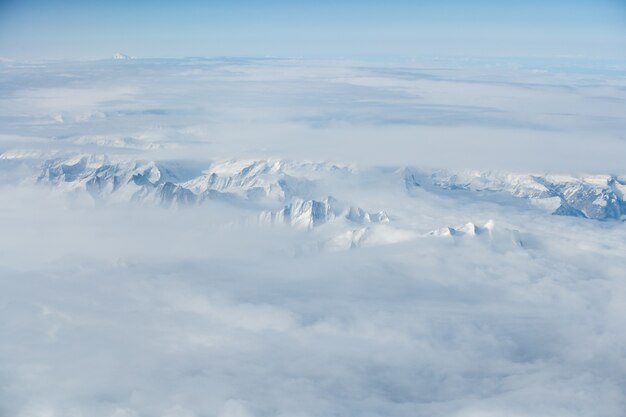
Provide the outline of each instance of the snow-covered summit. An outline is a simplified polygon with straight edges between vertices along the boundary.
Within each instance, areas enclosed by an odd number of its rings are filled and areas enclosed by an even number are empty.
[[[370,213],[359,207],[351,206],[345,204],[330,196],[321,201],[311,200],[295,199],[289,204],[277,211],[262,213],[260,217],[262,221],[274,223],[283,223],[295,226],[309,229],[336,219],[343,219],[355,224],[384,223],[390,222],[387,214],[383,211],[375,213]]]
[[[516,247],[522,247],[524,246],[518,230],[500,227],[496,227],[494,220],[490,220],[481,226],[471,222],[458,226],[452,227],[448,226],[429,232],[427,236],[451,238],[455,241],[463,241],[467,239],[473,238],[503,247],[512,245]]]
[[[502,201],[496,197],[504,195],[525,201],[536,207],[544,208],[557,215],[574,216],[600,220],[619,219],[626,214],[626,203],[624,199],[626,188],[626,177],[611,175],[579,176],[539,174],[521,174],[493,171],[439,171],[429,172],[407,169],[403,171],[404,183],[408,190],[421,186],[437,190],[474,192],[479,199],[491,199]]]
[[[318,172],[323,171],[329,171],[340,168],[333,165],[321,163],[297,163],[280,160],[230,160],[212,164],[202,175],[192,179],[181,185],[198,195],[212,191],[232,193],[242,198],[252,200],[266,199],[276,201],[285,201],[294,196],[308,197]]]
[[[117,60],[128,60],[137,59],[133,56],[131,56],[121,53],[122,52],[117,52],[112,55],[112,59]]]
[[[306,198],[311,197],[315,180],[326,174],[331,174],[341,172],[349,172],[349,168],[327,163],[299,162],[280,160],[228,160],[214,163],[201,175],[180,185],[197,194],[201,194],[212,191],[232,193],[242,198],[252,200],[259,200],[286,201],[295,196]]]

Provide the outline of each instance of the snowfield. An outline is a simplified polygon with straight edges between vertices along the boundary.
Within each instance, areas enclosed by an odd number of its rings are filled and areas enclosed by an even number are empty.
[[[544,61],[433,61],[378,64],[364,62],[236,59],[143,60],[117,54],[110,60],[87,62],[0,62],[0,314],[0,417],[281,417],[328,416],[485,417],[623,417],[626,406],[626,216],[626,64],[590,61],[574,60],[558,65]]]

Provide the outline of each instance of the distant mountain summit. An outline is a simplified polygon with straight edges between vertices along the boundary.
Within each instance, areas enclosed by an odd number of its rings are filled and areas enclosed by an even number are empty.
[[[112,59],[117,60],[127,60],[136,59],[136,57],[127,55],[119,52],[116,52],[116,53],[112,55]]]

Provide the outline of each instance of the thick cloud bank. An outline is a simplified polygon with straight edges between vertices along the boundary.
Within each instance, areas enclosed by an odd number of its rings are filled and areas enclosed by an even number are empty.
[[[134,61],[36,64],[3,63],[0,138],[0,413],[1,417],[124,417],[417,416],[440,417],[622,416],[626,407],[626,241],[623,161],[626,93],[620,63],[566,63],[569,70],[545,64],[451,63],[385,66],[330,62],[200,60]]]

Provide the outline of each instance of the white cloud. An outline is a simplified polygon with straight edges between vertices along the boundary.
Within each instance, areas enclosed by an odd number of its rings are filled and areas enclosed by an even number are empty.
[[[364,68],[355,64],[281,62],[240,64],[217,61],[174,61],[155,69],[140,59],[125,67],[118,84],[135,86],[123,103],[101,95],[82,103],[107,115],[106,120],[84,120],[42,128],[37,115],[13,112],[10,98],[1,104],[3,148],[39,151],[0,161],[0,313],[0,416],[90,416],[237,417],[341,415],[402,416],[620,416],[624,413],[625,337],[626,224],[557,216],[502,195],[476,198],[477,194],[420,188],[407,191],[400,165],[487,168],[501,163],[505,168],[534,167],[543,172],[609,172],[621,163],[624,90],[620,78],[460,70],[429,70],[432,78],[413,68]],[[195,162],[188,170],[198,174],[216,160],[272,157],[347,163],[350,169],[314,173],[307,198],[335,197],[373,212],[388,212],[390,224],[358,225],[339,219],[307,231],[240,221],[266,208],[213,200],[200,206],[169,208],[89,197],[87,193],[31,183],[39,160],[54,151],[109,152],[99,141],[76,141],[79,137],[117,138],[158,131],[158,142],[177,144],[176,149],[117,149],[112,158]],[[68,65],[62,68],[85,76],[61,81],[53,76],[60,67],[43,68],[42,90],[83,89],[108,71],[91,76]],[[494,220],[494,233],[450,239],[427,235],[431,230]],[[63,107],[63,98],[51,92],[48,102]],[[572,123],[569,116],[550,115],[560,110],[579,114]],[[507,239],[514,230],[524,246],[511,244]],[[17,88],[26,83],[14,69]],[[364,244],[348,251],[355,237]],[[28,146],[14,146],[22,137]]]

